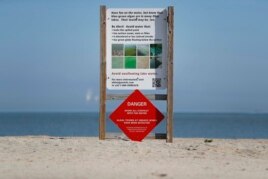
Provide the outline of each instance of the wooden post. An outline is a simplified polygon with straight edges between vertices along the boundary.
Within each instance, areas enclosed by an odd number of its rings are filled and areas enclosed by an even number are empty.
[[[174,8],[173,6],[169,6],[168,9],[168,60],[167,69],[168,73],[167,84],[167,137],[166,141],[170,143],[174,142],[173,141],[173,46],[174,40],[173,42],[174,34]]]
[[[100,101],[99,112],[100,110],[99,119],[99,138],[100,140],[104,140],[105,138],[106,129],[105,125],[106,121],[106,6],[100,6]]]

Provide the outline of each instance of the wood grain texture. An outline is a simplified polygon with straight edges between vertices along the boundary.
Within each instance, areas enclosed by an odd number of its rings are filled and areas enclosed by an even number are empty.
[[[99,118],[99,138],[100,140],[104,140],[105,139],[106,121],[106,6],[100,6],[100,100],[99,113],[100,111]]]
[[[172,143],[173,141],[173,56],[174,30],[174,8],[173,6],[169,6],[168,9],[168,66],[167,64],[168,69],[167,94],[167,142]]]

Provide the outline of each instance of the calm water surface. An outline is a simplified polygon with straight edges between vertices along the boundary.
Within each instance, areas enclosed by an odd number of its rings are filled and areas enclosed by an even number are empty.
[[[174,113],[174,137],[190,137],[213,138],[264,138],[268,139],[268,114],[215,114],[181,113]],[[65,136],[98,136],[98,113],[0,113],[0,136],[13,136],[36,135]],[[107,118],[107,132],[119,132],[120,130]],[[155,132],[165,132],[165,122],[164,119],[154,131]]]

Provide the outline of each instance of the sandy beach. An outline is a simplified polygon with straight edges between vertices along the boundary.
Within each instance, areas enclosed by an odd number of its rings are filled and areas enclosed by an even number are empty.
[[[142,142],[133,142],[122,137],[101,141],[94,137],[69,137],[65,138],[44,136],[28,136],[26,137],[0,137],[0,178],[104,178],[112,178],[116,179],[125,178],[170,178],[234,178],[238,179],[253,178],[268,178],[268,140],[260,140],[240,139],[236,140],[226,139],[216,139],[205,141],[205,139],[186,139],[176,138],[173,143],[166,143],[165,140],[151,140],[147,139]]]

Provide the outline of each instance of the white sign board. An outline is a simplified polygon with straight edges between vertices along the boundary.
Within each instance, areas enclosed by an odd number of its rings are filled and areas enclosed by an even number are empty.
[[[137,8],[125,9],[117,8],[115,9],[111,8],[107,10],[106,23],[106,53],[107,57],[106,61],[107,63],[106,67],[107,75],[107,89],[121,90],[145,89],[151,90],[158,89],[165,89],[167,85],[167,9],[155,9],[149,8],[141,9]]]

